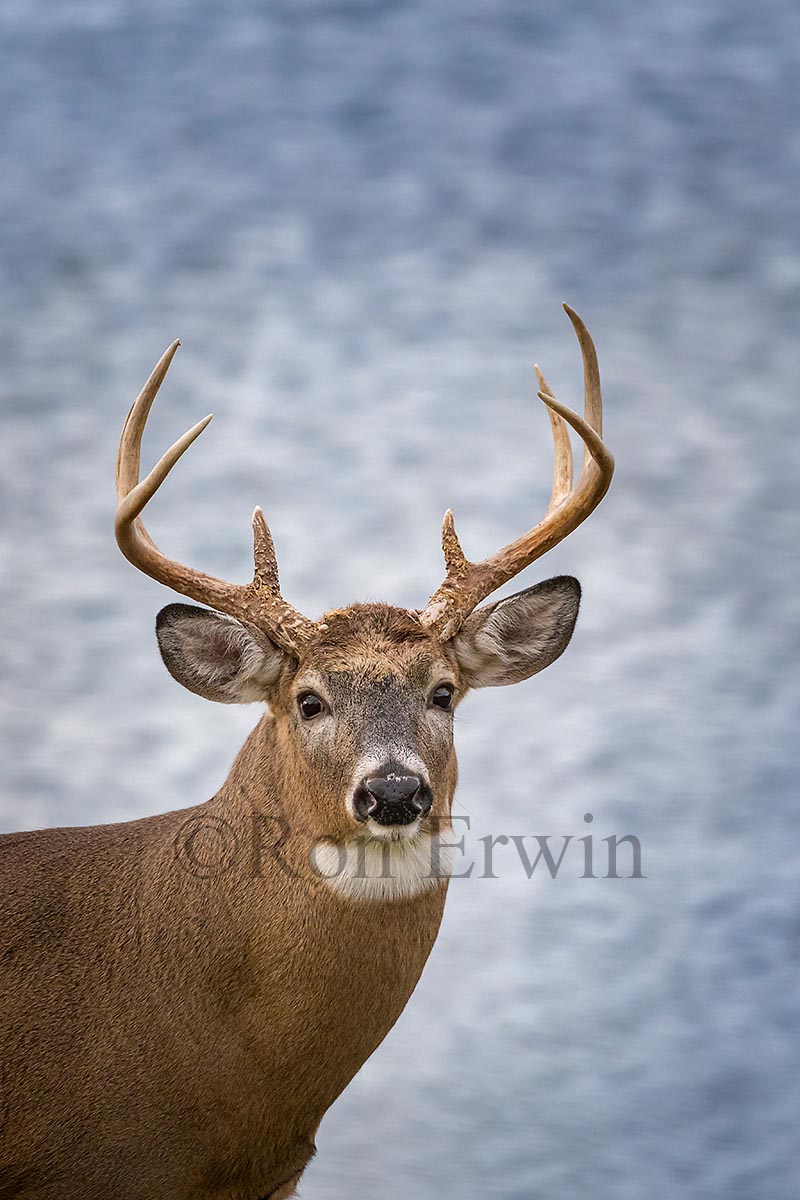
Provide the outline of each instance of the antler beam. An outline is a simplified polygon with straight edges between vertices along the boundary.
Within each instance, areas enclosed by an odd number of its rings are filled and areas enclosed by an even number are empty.
[[[565,303],[564,308],[576,332],[583,358],[585,403],[583,418],[555,399],[538,367],[539,397],[547,407],[552,427],[555,455],[553,484],[549,503],[543,520],[521,537],[479,563],[470,562],[464,554],[457,535],[452,512],[448,510],[443,521],[442,540],[447,575],[420,615],[421,623],[445,641],[454,636],[477,605],[562,540],[587,518],[607,492],[613,475],[614,458],[602,441],[602,400],[598,364],[594,344],[581,318]],[[573,487],[573,459],[567,424],[578,433],[585,445],[583,466],[577,482]]]
[[[116,538],[121,551],[132,564],[149,576],[182,594],[222,612],[248,622],[265,633],[291,655],[298,656],[318,630],[316,624],[302,615],[281,597],[277,562],[271,534],[261,509],[256,507],[253,517],[255,571],[253,581],[245,585],[230,584],[168,558],[157,547],[145,528],[140,514],[179,459],[209,424],[212,416],[207,416],[175,442],[143,481],[139,481],[142,436],[151,407],[180,343],[176,340],[162,356],[130,411],[122,432],[118,453],[116,477],[118,504],[115,523]]]

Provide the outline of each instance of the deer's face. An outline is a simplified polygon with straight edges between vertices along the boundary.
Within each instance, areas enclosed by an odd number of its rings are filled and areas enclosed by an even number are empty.
[[[163,659],[173,676],[192,691],[222,702],[267,701],[271,710],[274,749],[285,788],[292,790],[291,809],[313,836],[340,844],[356,836],[380,842],[410,842],[447,821],[456,781],[453,710],[470,688],[517,682],[542,669],[562,652],[570,638],[576,618],[580,593],[576,580],[559,577],[472,613],[458,636],[446,641],[425,629],[415,613],[381,604],[354,605],[325,615],[318,635],[298,659],[289,655],[257,631],[216,613],[180,604],[167,606],[158,617],[158,637]]]
[[[380,605],[358,605],[324,617],[325,632],[295,667],[282,677],[271,701],[279,741],[314,805],[317,818],[327,834],[339,838],[358,833],[377,840],[406,841],[448,816],[457,776],[453,744],[453,710],[463,690],[456,654],[427,633],[410,613]]]

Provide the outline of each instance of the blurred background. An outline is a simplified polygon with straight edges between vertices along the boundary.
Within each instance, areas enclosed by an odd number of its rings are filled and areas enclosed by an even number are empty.
[[[178,688],[161,665],[153,633],[155,612],[174,597],[127,566],[113,543],[113,472],[118,434],[131,401],[167,343],[184,341],[147,430],[148,461],[209,410],[218,416],[153,502],[149,524],[168,553],[235,581],[249,577],[251,508],[263,504],[275,534],[286,596],[310,615],[360,597],[420,605],[440,581],[440,515],[452,504],[468,554],[484,556],[534,522],[546,506],[552,451],[530,364],[539,360],[561,400],[580,403],[580,357],[561,300],[582,314],[598,344],[617,479],[599,512],[518,584],[567,571],[584,583],[583,617],[565,658],[527,685],[475,694],[459,711],[460,812],[470,817],[467,851],[479,858],[486,834],[586,835],[638,835],[647,879],[582,880],[578,853],[557,875],[526,878],[512,847],[495,851],[497,879],[454,880],[442,932],[421,984],[398,1025],[325,1120],[301,1194],[309,1200],[357,1197],[562,1198],[794,1200],[798,1185],[798,904],[796,830],[798,697],[796,524],[800,281],[800,17],[792,0],[535,3],[201,0],[9,0],[0,16],[2,302],[2,802],[2,829],[129,819],[211,797],[258,712],[214,706]]]

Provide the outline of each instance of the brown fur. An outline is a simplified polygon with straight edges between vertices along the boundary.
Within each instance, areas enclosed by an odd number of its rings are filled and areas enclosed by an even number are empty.
[[[391,903],[342,900],[308,866],[308,852],[315,838],[354,833],[337,792],[298,752],[292,705],[294,681],[307,669],[349,673],[352,688],[387,675],[420,679],[442,660],[455,672],[455,660],[402,611],[374,604],[328,614],[328,630],[295,670],[286,663],[266,714],[247,740],[219,794],[202,806],[119,825],[9,835],[0,840],[0,1024],[4,1073],[0,1117],[0,1197],[46,1200],[249,1200],[289,1196],[314,1150],[314,1134],[324,1113],[393,1025],[414,989],[437,934],[447,889],[444,880],[421,895]],[[447,816],[457,775],[451,744],[430,767],[438,815]],[[215,830],[224,832],[234,853],[215,857]],[[191,863],[183,852],[194,828]]]

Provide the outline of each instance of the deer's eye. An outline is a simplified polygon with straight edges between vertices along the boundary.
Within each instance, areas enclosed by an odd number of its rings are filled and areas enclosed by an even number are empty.
[[[298,704],[302,717],[306,720],[310,720],[323,712],[325,707],[324,703],[314,692],[306,692],[298,697]]]
[[[440,684],[433,692],[431,698],[431,703],[436,706],[444,710],[449,710],[452,704],[454,689],[450,684]]]

